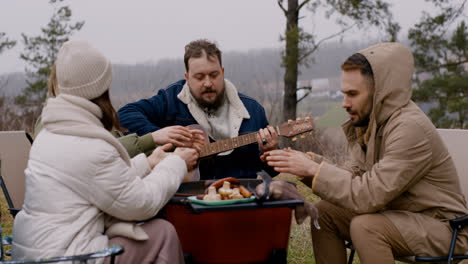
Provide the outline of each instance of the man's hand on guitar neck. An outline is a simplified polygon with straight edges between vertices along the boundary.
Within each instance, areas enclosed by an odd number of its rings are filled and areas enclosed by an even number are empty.
[[[156,131],[152,132],[152,137],[155,144],[159,145],[163,145],[169,143],[173,144],[176,147],[193,147],[200,151],[199,147],[205,143],[205,138],[203,133],[201,130],[193,129],[181,126],[169,126],[160,129]]]
[[[259,149],[261,153],[262,153],[276,149],[277,149],[278,145],[278,135],[276,131],[273,127],[269,126],[265,127],[267,128],[261,129],[260,129],[256,136],[257,137],[257,141],[259,145]]]

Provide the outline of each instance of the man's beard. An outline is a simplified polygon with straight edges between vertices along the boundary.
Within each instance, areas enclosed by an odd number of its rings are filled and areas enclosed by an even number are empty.
[[[352,125],[355,127],[365,127],[369,125],[370,119],[370,115],[366,115],[363,119],[359,119],[355,121],[352,121]]]
[[[359,118],[360,119],[358,119],[354,121],[352,119],[351,124],[355,127],[365,127],[369,125],[370,120],[370,116],[372,112],[373,104],[373,94],[369,94],[368,100],[367,111],[362,115],[364,115],[363,118],[355,111],[349,108],[346,109],[347,112],[353,114]]]
[[[210,103],[211,102],[207,102],[200,97],[201,98],[198,98],[194,97],[194,98],[199,106],[207,112],[213,112],[217,110],[224,102],[225,91],[223,89],[220,94],[218,94],[214,102]],[[210,92],[214,91],[210,89],[205,91],[203,92]]]
[[[355,127],[363,127],[368,126],[368,125],[370,121],[370,112],[365,115],[364,118],[361,119],[358,113],[354,111],[349,108],[348,108],[345,110],[349,113],[353,114],[358,117],[358,119],[354,121],[355,120],[351,120],[351,125],[353,125]]]

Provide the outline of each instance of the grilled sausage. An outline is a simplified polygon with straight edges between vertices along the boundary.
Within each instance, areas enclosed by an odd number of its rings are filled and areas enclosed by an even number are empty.
[[[240,181],[236,178],[232,177],[228,177],[226,178],[220,179],[211,184],[209,187],[213,186],[217,189],[218,189],[223,186],[224,181],[229,181],[227,182],[238,184],[239,182]]]
[[[252,194],[247,188],[241,185],[239,187],[240,192],[242,195],[243,196],[246,198],[250,198]]]

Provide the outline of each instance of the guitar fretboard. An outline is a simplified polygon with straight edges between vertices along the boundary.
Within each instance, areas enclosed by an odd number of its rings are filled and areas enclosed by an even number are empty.
[[[219,153],[233,149],[253,143],[257,142],[256,135],[259,132],[253,132],[255,133],[251,133],[239,136],[234,138],[221,140],[219,141],[204,145],[201,148],[200,158],[201,158]]]

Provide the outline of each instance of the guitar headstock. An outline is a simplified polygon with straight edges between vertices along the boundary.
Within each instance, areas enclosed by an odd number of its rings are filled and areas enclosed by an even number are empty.
[[[288,120],[288,122],[286,122],[278,126],[278,133],[280,136],[291,137],[313,130],[313,119],[309,117],[304,117],[306,118],[298,118],[295,120]]]

